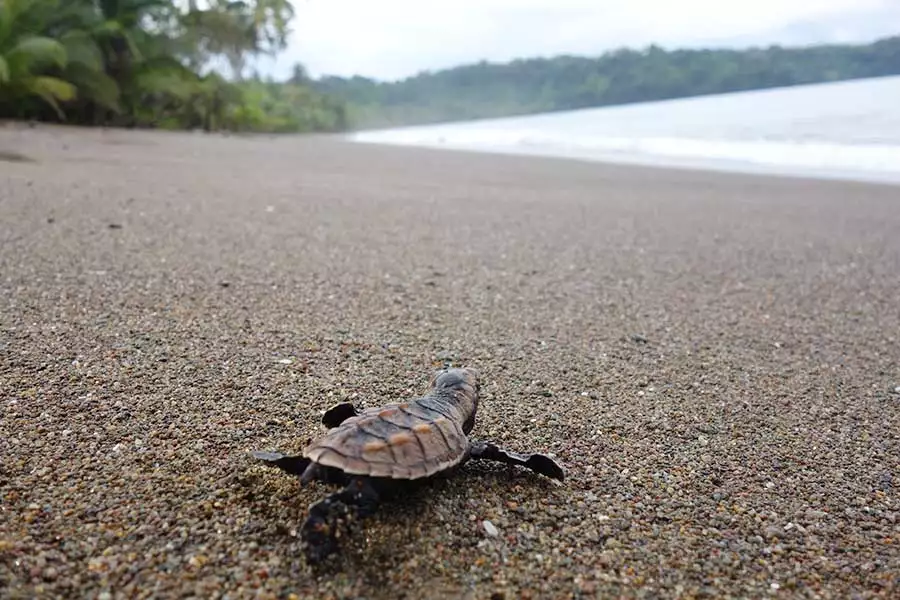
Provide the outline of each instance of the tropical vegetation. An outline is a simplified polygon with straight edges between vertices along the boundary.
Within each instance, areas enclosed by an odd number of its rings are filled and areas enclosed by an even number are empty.
[[[472,119],[555,111],[773,87],[900,74],[900,36],[862,45],[827,45],[793,48],[775,46],[742,50],[667,50],[654,46],[641,50],[620,49],[596,58],[568,56],[516,60],[505,64],[480,63],[434,72],[425,72],[397,82],[382,82],[362,77],[325,77],[314,83],[318,90],[345,100],[349,105],[349,118],[357,128]]]
[[[80,124],[155,128],[279,132],[332,131],[518,115],[801,84],[900,74],[900,36],[865,44],[741,49],[665,50],[655,45],[642,50],[619,49],[594,58],[570,56],[524,59],[502,64],[482,62],[386,82],[359,76],[311,78],[300,64],[286,81],[278,82],[252,74],[252,64],[260,57],[275,56],[285,49],[295,11],[291,0],[0,0],[0,119],[32,119]]]
[[[294,11],[290,0],[113,0],[0,0],[0,118],[52,120],[74,123],[138,127],[224,129],[240,131],[331,131],[346,128],[344,104],[309,87],[305,81],[265,82],[257,76],[246,78],[248,62],[257,57],[276,54],[285,48]],[[219,72],[223,70],[231,71],[228,79]]]

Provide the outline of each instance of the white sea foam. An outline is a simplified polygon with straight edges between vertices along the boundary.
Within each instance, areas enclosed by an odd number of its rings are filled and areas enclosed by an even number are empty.
[[[354,133],[351,138],[359,142],[395,144],[494,152],[540,155],[626,163],[778,173],[871,180],[900,183],[900,76],[820,85],[804,86],[521,117]]]

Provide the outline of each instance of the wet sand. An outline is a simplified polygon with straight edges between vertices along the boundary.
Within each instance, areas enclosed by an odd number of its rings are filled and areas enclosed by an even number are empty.
[[[0,130],[0,596],[91,598],[147,597],[374,598],[772,597],[833,598],[897,597],[900,568],[900,187],[621,167],[556,160],[355,145],[327,139],[258,138],[10,126]],[[317,571],[305,565],[296,533],[308,505],[331,491],[321,483],[302,489],[294,478],[253,462],[252,449],[297,451],[318,432],[321,412],[341,400],[371,406],[425,392],[432,369],[447,363],[477,367],[485,380],[475,435],[513,450],[552,452],[568,470],[563,485],[527,473],[475,462],[408,499],[387,505],[348,540],[340,557]]]

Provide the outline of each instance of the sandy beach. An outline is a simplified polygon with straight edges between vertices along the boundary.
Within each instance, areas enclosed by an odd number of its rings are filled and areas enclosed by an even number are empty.
[[[0,596],[7,598],[616,598],[891,598],[900,592],[900,187],[613,166],[572,161],[370,146],[319,138],[241,137],[9,125],[0,127]],[[369,407],[425,393],[433,369],[448,364],[477,367],[483,377],[482,403],[473,435],[515,450],[553,453],[568,470],[563,484],[521,471],[475,462],[409,498],[383,506],[325,567],[313,570],[304,562],[297,531],[309,505],[334,489],[321,483],[300,487],[296,479],[252,461],[251,450],[298,451],[318,433],[322,411],[343,400]]]

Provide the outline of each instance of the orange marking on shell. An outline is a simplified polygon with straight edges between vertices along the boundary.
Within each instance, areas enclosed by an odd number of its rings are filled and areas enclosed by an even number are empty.
[[[387,417],[397,413],[399,409],[395,408],[388,408],[379,412],[378,415],[380,417]]]
[[[414,426],[413,429],[416,433],[427,433],[431,431],[431,424],[427,423],[422,423]]]
[[[414,440],[413,436],[407,433],[398,433],[393,435],[389,439],[389,444],[393,446],[397,446],[413,442]]]
[[[382,450],[387,447],[387,443],[380,441],[373,441],[366,443],[363,447],[363,452],[376,452]]]

